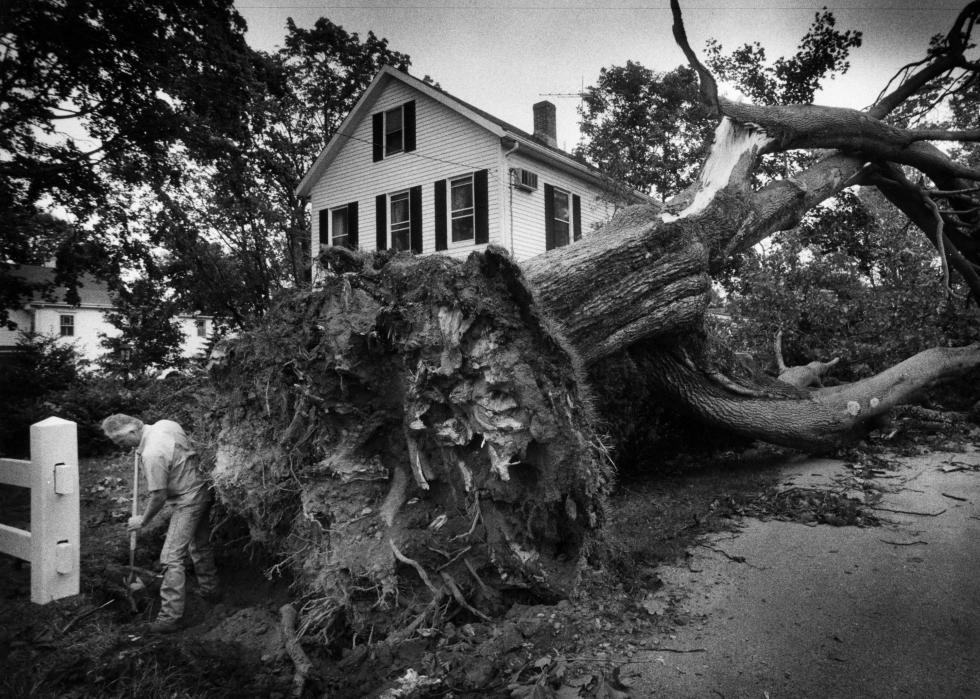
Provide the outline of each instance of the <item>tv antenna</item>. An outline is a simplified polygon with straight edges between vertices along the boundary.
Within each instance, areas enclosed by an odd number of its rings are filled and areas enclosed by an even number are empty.
[[[583,99],[586,97],[587,93],[584,86],[584,75],[581,80],[581,87],[579,92],[574,92],[539,93],[539,96],[545,97],[566,98],[574,98]]]

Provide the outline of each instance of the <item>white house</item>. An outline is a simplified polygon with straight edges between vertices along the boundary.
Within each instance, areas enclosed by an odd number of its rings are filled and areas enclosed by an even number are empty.
[[[83,275],[77,290],[80,301],[78,305],[71,305],[65,301],[67,291],[66,287],[55,287],[48,295],[37,292],[20,308],[8,309],[9,319],[17,324],[17,329],[10,330],[0,325],[0,352],[12,351],[18,343],[22,331],[29,331],[55,338],[60,342],[74,345],[83,359],[95,360],[105,351],[100,344],[100,334],[115,336],[120,332],[105,319],[105,312],[112,310],[113,304],[105,284],[88,275]],[[214,327],[214,319],[204,316],[181,315],[177,319],[184,336],[182,356],[191,357],[202,352]],[[54,268],[30,265],[18,265],[7,272],[31,284],[54,284],[55,272]]]
[[[405,73],[386,66],[379,72],[296,189],[297,195],[310,201],[312,212],[312,251],[327,245],[343,245],[364,250],[393,249],[464,256],[491,243],[507,248],[518,261],[580,238],[611,216],[610,183],[596,170],[555,147],[555,106],[546,100],[533,105],[534,134],[529,134]],[[631,202],[649,201],[643,194],[629,192]]]

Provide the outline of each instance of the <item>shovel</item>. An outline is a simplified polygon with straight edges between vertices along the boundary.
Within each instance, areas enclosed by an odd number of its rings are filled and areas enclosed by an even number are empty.
[[[142,590],[145,586],[140,578],[136,575],[135,564],[135,555],[137,540],[137,532],[133,530],[130,534],[129,568],[130,572],[128,578],[123,579],[124,590],[132,611],[135,615],[140,611],[133,593]],[[132,516],[136,516],[138,512],[138,494],[139,460],[138,455],[134,449],[133,489]]]
[[[136,576],[135,567],[135,554],[137,543],[137,532],[133,530],[130,534],[130,543],[129,560],[130,574],[127,584],[127,588],[132,591],[141,590],[144,586],[141,580]],[[139,458],[138,454],[134,449],[133,491],[132,510],[132,517],[138,516],[138,494],[139,472]]]

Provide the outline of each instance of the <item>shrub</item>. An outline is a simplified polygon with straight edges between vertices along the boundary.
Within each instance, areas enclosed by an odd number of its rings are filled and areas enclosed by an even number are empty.
[[[87,365],[73,346],[59,343],[56,339],[33,333],[22,333],[14,352],[4,358],[3,369],[0,373],[0,396],[4,396],[4,420],[0,422],[0,454],[17,457],[27,457],[29,453],[29,429],[31,424],[49,416],[43,401],[45,397],[55,392],[65,390],[79,380]]]
[[[26,333],[16,352],[9,356],[0,375],[0,395],[4,396],[5,419],[0,424],[0,454],[20,458],[29,457],[29,429],[32,424],[51,416],[77,422],[79,455],[92,456],[111,451],[115,446],[101,433],[101,420],[113,413],[128,413],[150,423],[163,418],[173,419],[193,431],[195,416],[199,411],[202,382],[198,377],[177,376],[161,380],[144,376],[128,381],[117,377],[87,372],[88,365],[72,347],[58,343],[55,339]]]

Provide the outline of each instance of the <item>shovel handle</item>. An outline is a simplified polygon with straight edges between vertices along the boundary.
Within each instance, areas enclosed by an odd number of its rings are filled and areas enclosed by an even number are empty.
[[[139,478],[139,455],[134,448],[133,473],[133,490],[132,511],[132,515],[135,516],[138,514],[138,500]]]
[[[139,456],[134,448],[133,473],[133,485],[132,516],[138,516],[139,467]],[[133,569],[135,561],[135,554],[137,543],[137,532],[133,530],[130,534],[130,562],[131,577],[130,582],[135,577],[135,573]]]

